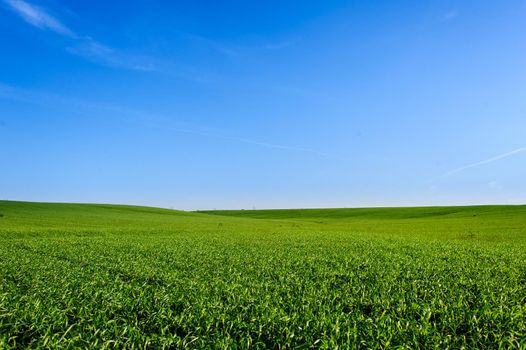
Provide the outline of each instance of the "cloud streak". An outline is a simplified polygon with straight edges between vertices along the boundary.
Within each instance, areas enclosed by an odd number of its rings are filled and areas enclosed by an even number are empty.
[[[147,57],[128,54],[114,48],[109,47],[95,40],[88,36],[82,37],[79,36],[55,17],[51,16],[47,11],[42,8],[22,0],[0,0],[4,2],[12,11],[20,16],[24,21],[33,26],[42,30],[50,30],[60,35],[74,39],[74,43],[65,49],[69,53],[81,57],[91,62],[101,65],[118,68],[141,71],[151,71],[155,70],[151,59]]]
[[[86,35],[79,35],[56,18],[45,9],[24,0],[0,0],[0,4],[4,3],[10,10],[32,26],[41,30],[48,30],[65,37],[72,39],[65,48],[66,52],[79,57],[94,64],[107,67],[142,72],[153,72],[160,73],[177,78],[184,79],[199,83],[210,83],[217,79],[217,75],[211,71],[205,72],[191,65],[175,62],[171,59],[161,59],[157,57],[109,46]],[[292,45],[296,41],[288,41],[275,44],[269,44],[259,47],[226,45],[207,38],[183,32],[176,32],[176,34],[200,46],[206,47],[223,55],[232,58],[239,56],[244,52],[257,49],[277,50]]]
[[[155,70],[153,63],[150,60],[126,54],[98,42],[88,37],[82,40],[76,45],[66,48],[67,52],[81,57],[91,62],[116,68],[121,68],[142,71],[151,71]]]
[[[38,28],[53,31],[61,35],[69,37],[76,38],[77,36],[74,32],[56,18],[52,16],[43,9],[22,0],[4,0],[4,3],[8,5],[10,9],[17,14],[28,23]]]
[[[526,152],[526,147],[522,147],[496,156],[477,162],[473,163],[454,169],[443,174],[435,179],[447,177],[463,171],[468,169],[484,165],[492,163],[514,155],[519,153]]]
[[[66,105],[73,108],[69,108],[76,114],[86,116],[99,115],[101,111],[105,112],[109,112],[116,118],[118,118],[125,122],[152,128],[168,130],[176,132],[197,135],[202,137],[218,139],[248,144],[269,149],[276,149],[309,154],[324,158],[348,162],[353,160],[336,154],[321,151],[311,148],[278,144],[255,140],[250,138],[230,135],[223,130],[213,129],[192,123],[181,121],[175,121],[168,116],[116,105],[95,103],[76,98],[66,97],[58,95],[43,93],[25,89],[20,89],[7,84],[3,84],[0,80],[0,98],[4,98],[25,103],[34,104],[45,106],[50,105],[56,106],[57,104]]]
[[[206,131],[187,129],[183,129],[164,124],[155,124],[148,123],[150,127],[155,127],[163,129],[172,130],[178,132],[188,133],[198,135],[205,137],[210,137],[218,139],[243,143],[270,149],[276,149],[310,154],[329,159],[333,159],[348,162],[353,160],[336,154],[319,151],[318,150],[304,147],[291,146],[265,142],[243,137],[231,136],[225,134],[217,131]]]
[[[453,20],[459,16],[459,13],[457,11],[453,10],[449,12],[443,17],[444,22],[445,21]]]

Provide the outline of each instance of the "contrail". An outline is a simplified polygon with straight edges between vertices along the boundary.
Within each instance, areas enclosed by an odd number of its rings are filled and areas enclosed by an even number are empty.
[[[30,90],[21,89],[5,84],[0,81],[0,98],[6,98],[12,100],[39,105],[47,105],[51,102],[55,104],[71,105],[75,107],[74,112],[77,114],[90,115],[82,110],[94,110],[110,112],[121,117],[122,121],[152,128],[164,129],[176,132],[198,135],[203,137],[234,141],[270,149],[279,149],[297,152],[312,154],[320,157],[342,161],[352,161],[352,159],[336,154],[329,153],[306,147],[283,145],[256,140],[242,136],[236,136],[230,135],[223,130],[212,129],[204,126],[193,123],[178,121],[175,122],[167,116],[121,106],[95,103],[76,98],[66,97],[59,95],[41,93]]]
[[[431,180],[432,181],[441,178],[447,177],[465,170],[475,167],[491,163],[508,157],[526,151],[526,147],[522,147],[517,149],[516,149],[509,152],[492,157],[491,158],[474,163],[463,166],[453,170],[447,172]]]
[[[351,159],[334,154],[324,152],[309,148],[284,145],[264,142],[242,137],[232,136],[226,135],[214,130],[208,131],[198,130],[190,128],[186,128],[158,122],[156,123],[151,120],[147,121],[140,121],[136,120],[135,122],[140,124],[146,126],[170,130],[183,133],[195,134],[200,136],[233,141],[255,145],[261,147],[273,149],[279,149],[312,154],[326,158],[334,159],[342,161],[351,161]]]

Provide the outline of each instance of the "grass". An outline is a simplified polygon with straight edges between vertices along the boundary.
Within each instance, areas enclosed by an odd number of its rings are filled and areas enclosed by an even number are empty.
[[[328,348],[452,348],[526,348],[526,206],[517,206],[223,211],[191,213],[153,208],[128,206],[36,203],[0,201],[0,348]]]

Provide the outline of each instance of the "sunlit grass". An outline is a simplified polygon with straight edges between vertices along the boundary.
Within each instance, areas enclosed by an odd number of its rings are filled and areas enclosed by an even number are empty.
[[[526,206],[444,208],[361,209],[278,211],[251,211],[190,213],[141,207],[0,202],[0,285],[0,348],[145,348],[364,348],[526,348]]]

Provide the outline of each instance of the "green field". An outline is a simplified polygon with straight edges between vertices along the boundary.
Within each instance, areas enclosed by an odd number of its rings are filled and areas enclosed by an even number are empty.
[[[526,348],[526,206],[501,206],[299,210],[226,211],[195,213],[129,206],[35,203],[0,201],[0,348],[296,348],[412,348]]]

